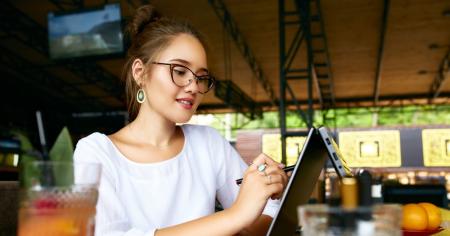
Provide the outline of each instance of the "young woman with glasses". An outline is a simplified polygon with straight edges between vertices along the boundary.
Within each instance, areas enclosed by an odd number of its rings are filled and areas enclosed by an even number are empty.
[[[279,199],[287,182],[287,176],[282,170],[281,165],[263,154],[256,157],[252,165],[248,166],[243,162],[239,155],[219,133],[212,128],[196,125],[176,125],[189,121],[206,93],[212,89],[215,80],[208,70],[205,44],[199,33],[186,23],[158,16],[150,5],[138,9],[128,28],[131,40],[124,69],[123,79],[125,83],[130,123],[115,133],[110,135],[95,133],[79,141],[74,154],[74,161],[79,162],[98,162],[102,164],[102,176],[99,192],[95,230],[95,235],[154,235],[158,236],[171,235],[264,235],[279,205],[275,199]],[[220,202],[224,210],[215,212],[216,199]],[[236,185],[235,180],[244,177],[241,186]]]

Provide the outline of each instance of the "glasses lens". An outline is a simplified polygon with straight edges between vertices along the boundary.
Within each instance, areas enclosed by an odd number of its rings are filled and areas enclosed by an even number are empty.
[[[172,69],[172,74],[173,82],[178,86],[184,87],[185,86],[189,85],[192,80],[195,80],[195,75],[187,68],[183,66],[175,65],[174,65]],[[212,80],[209,75],[204,75],[206,76],[201,76],[197,77],[197,84],[199,91],[199,92],[203,93],[207,92],[212,85]]]
[[[176,85],[181,86],[186,86],[188,85],[190,80],[192,77],[192,73],[186,68],[182,66],[173,65],[172,74],[173,81]]]
[[[207,92],[211,86],[212,84],[212,78],[211,80],[210,76],[202,76],[197,78],[198,79],[198,83],[199,91],[203,93]]]

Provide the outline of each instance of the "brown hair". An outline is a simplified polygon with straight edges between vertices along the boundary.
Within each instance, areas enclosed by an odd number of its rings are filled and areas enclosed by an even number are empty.
[[[136,96],[139,86],[133,78],[132,73],[132,64],[136,59],[140,59],[146,66],[150,62],[162,51],[169,46],[175,36],[182,34],[188,34],[198,39],[206,50],[206,44],[201,34],[192,27],[189,23],[161,16],[152,5],[146,5],[137,9],[136,13],[129,23],[126,30],[130,41],[130,46],[127,52],[127,56],[122,73],[122,80],[125,84],[125,89],[129,116],[129,120],[133,121],[136,117],[139,111],[140,105],[136,100]]]

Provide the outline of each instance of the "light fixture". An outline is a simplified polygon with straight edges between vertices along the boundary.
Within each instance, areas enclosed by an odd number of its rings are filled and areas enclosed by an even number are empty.
[[[360,157],[365,158],[374,158],[379,157],[379,142],[377,141],[361,141],[359,144]]]

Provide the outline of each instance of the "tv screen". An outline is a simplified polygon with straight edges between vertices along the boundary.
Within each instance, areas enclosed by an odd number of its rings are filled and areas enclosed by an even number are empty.
[[[64,59],[91,56],[96,56],[118,54],[123,53],[123,36],[121,22],[120,4],[108,4],[100,8],[68,13],[58,13],[50,12],[48,15],[48,24],[49,54],[51,59]]]

